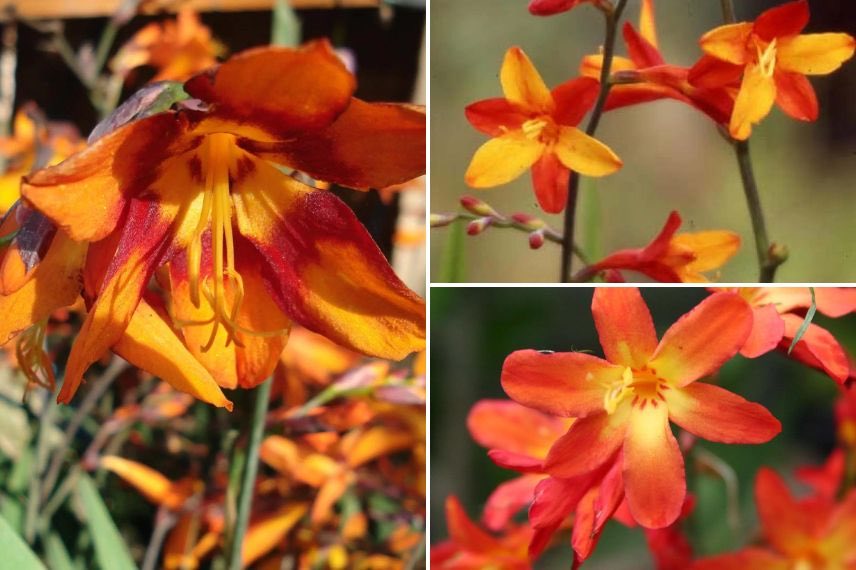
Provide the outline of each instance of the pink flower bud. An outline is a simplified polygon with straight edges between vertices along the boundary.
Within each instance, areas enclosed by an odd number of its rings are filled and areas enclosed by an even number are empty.
[[[491,217],[484,217],[471,221],[467,226],[467,234],[473,236],[477,235],[483,232],[491,223],[492,219]]]
[[[494,216],[499,217],[499,214],[487,203],[477,198],[470,196],[464,196],[460,198],[460,203],[463,208],[472,213],[481,216]]]
[[[545,236],[543,230],[537,230],[529,233],[529,245],[531,249],[538,249],[544,245],[545,241]]]

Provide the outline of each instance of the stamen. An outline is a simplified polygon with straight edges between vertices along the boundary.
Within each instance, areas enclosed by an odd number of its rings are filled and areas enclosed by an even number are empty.
[[[16,345],[16,357],[19,366],[28,381],[27,392],[34,384],[53,391],[55,388],[55,377],[52,364],[45,350],[46,329],[48,321],[44,319],[25,330],[18,338]]]
[[[532,119],[523,123],[522,127],[521,127],[526,137],[533,140],[538,139],[542,131],[547,125],[547,121],[542,118],[537,119]]]
[[[758,64],[764,77],[772,77],[775,71],[776,59],[776,37],[766,47],[762,52],[761,48],[758,42],[756,40],[756,49],[758,60]]]

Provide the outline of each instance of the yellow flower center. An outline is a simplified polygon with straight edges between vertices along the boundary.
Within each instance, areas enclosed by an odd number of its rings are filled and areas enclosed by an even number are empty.
[[[212,317],[203,320],[175,321],[178,327],[213,324],[209,339],[202,350],[207,352],[213,344],[220,326],[224,326],[227,332],[226,347],[233,341],[240,346],[240,342],[235,337],[235,332],[257,336],[273,336],[284,334],[286,330],[268,331],[253,331],[238,324],[237,319],[244,296],[244,287],[242,278],[235,268],[235,258],[229,171],[234,162],[235,136],[230,134],[217,133],[206,136],[200,147],[204,180],[203,201],[200,217],[187,250],[189,291],[192,304],[198,308],[203,295],[212,309]],[[202,264],[202,237],[209,228],[211,232],[211,252],[213,265],[211,275],[201,280]]]
[[[553,120],[548,116],[542,116],[537,118],[531,119],[524,122],[521,127],[524,134],[529,140],[536,140],[545,144],[551,144],[557,141],[559,134],[559,129]]]
[[[770,43],[765,46],[763,41],[762,41],[756,37],[754,41],[758,66],[765,77],[772,77],[775,70],[776,62],[776,45],[777,41],[775,37]]]
[[[630,398],[632,406],[642,409],[649,405],[655,407],[666,401],[662,393],[670,388],[665,381],[656,376],[654,372],[647,369],[634,370],[627,366],[624,371],[621,379],[606,386],[604,397],[604,409],[609,414],[613,414],[621,403]]]

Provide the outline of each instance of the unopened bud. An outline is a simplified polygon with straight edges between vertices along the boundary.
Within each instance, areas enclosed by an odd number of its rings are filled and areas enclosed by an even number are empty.
[[[515,213],[510,216],[514,221],[523,226],[529,230],[539,230],[546,227],[545,222],[538,218],[529,214],[521,213]]]
[[[494,216],[498,217],[499,215],[489,204],[477,198],[470,196],[464,196],[460,198],[460,203],[463,208],[472,213],[481,216]]]
[[[454,214],[436,214],[432,213],[430,216],[430,227],[443,227],[448,225],[455,221],[456,217]]]
[[[789,255],[789,250],[787,246],[782,244],[772,243],[768,251],[768,255],[771,260],[777,265],[784,263],[788,259]]]
[[[484,217],[471,221],[467,226],[467,234],[473,236],[477,235],[481,233],[489,226],[492,221],[492,217]]]
[[[545,236],[543,230],[537,230],[529,233],[529,245],[531,249],[538,249],[544,245],[545,241]]]

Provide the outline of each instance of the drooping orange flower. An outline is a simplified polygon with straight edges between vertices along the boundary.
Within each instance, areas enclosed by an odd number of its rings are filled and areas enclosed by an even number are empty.
[[[152,81],[168,80],[183,81],[195,74],[216,64],[218,55],[223,54],[224,48],[212,38],[211,30],[201,22],[197,13],[191,7],[183,7],[177,12],[177,18],[149,24],[141,29],[126,43],[122,46],[110,64],[113,71],[124,76],[137,67],[148,66],[155,68],[156,73]]]
[[[692,570],[731,570],[735,568],[748,568],[760,570],[781,570],[801,568],[852,568],[856,561],[856,492],[851,490],[840,503],[833,503],[823,497],[811,496],[798,501],[794,498],[782,478],[771,469],[763,468],[758,472],[755,488],[757,508],[764,540],[764,546],[751,546],[737,552],[704,559],[696,562],[691,566]]]
[[[692,68],[689,77],[691,83],[700,87],[718,87],[742,79],[729,124],[729,132],[734,139],[745,140],[751,135],[752,126],[766,117],[775,102],[785,114],[799,120],[812,121],[818,117],[818,102],[813,88],[806,76],[831,74],[853,55],[856,44],[853,37],[844,33],[800,34],[809,21],[809,5],[807,0],[795,0],[765,11],[753,22],[742,22],[718,27],[702,36],[699,44],[706,55]]]
[[[138,307],[147,307],[147,320],[163,332],[162,360],[190,354],[208,370],[202,375],[227,388],[254,386],[272,373],[287,336],[291,320],[359,352],[398,360],[424,346],[424,302],[402,284],[352,211],[331,193],[306,186],[271,164],[277,163],[321,179],[357,188],[383,187],[424,173],[424,113],[409,106],[367,103],[353,98],[354,80],[325,41],[315,41],[301,48],[263,48],[247,51],[184,84],[185,91],[207,104],[205,112],[184,108],[133,121],[100,138],[93,145],[59,165],[26,177],[23,196],[77,243],[90,243],[83,274],[89,312],[70,354],[60,401],[67,402],[74,395],[88,366],[110,347],[132,352],[140,334],[151,335],[151,330],[129,330]],[[168,294],[166,302],[142,296],[154,272]],[[164,377],[177,386],[199,380],[198,371],[170,370]],[[209,385],[196,396],[225,405],[223,395]],[[171,342],[177,334],[185,346]]]
[[[467,515],[459,501],[454,495],[446,498],[446,518],[450,539],[431,546],[430,560],[432,568],[455,570],[481,570],[487,568],[500,568],[508,570],[530,570],[531,566],[526,549],[533,531],[526,525],[510,527],[502,535],[494,536],[479,528]]]
[[[612,56],[611,77],[616,83],[611,88],[604,107],[606,111],[665,98],[679,101],[697,108],[719,124],[727,124],[732,113],[738,84],[712,87],[699,87],[688,82],[689,68],[668,64],[659,49],[652,0],[643,0],[640,15],[640,32],[629,22],[623,26],[623,35],[628,57]],[[602,68],[603,54],[584,56],[580,69],[580,75],[600,80]]]
[[[740,352],[746,358],[755,358],[775,349],[787,352],[804,320],[804,314],[811,304],[811,293],[808,287],[772,287],[768,288],[744,288],[737,291],[752,307],[754,316],[752,331]],[[816,324],[812,323],[790,353],[790,357],[824,372],[839,383],[843,383],[850,377],[850,363],[846,351],[830,332]],[[822,314],[835,318],[856,312],[856,288],[819,287],[815,289],[816,309]]]
[[[586,268],[581,276],[587,278],[599,272],[624,270],[638,272],[660,282],[708,282],[707,277],[703,273],[718,269],[735,255],[740,246],[740,237],[737,233],[721,230],[682,233],[676,234],[682,222],[679,212],[672,211],[660,233],[644,248],[619,250],[609,255],[602,260]]]
[[[752,313],[747,303],[734,293],[720,293],[709,297],[676,322],[658,343],[651,316],[637,288],[597,288],[591,308],[606,360],[584,353],[545,353],[533,350],[514,351],[505,361],[501,382],[507,394],[520,403],[557,416],[578,418],[564,436],[553,445],[543,466],[553,477],[570,478],[590,472],[622,455],[625,496],[632,516],[643,526],[656,529],[670,525],[677,518],[684,503],[686,488],[682,454],[669,426],[670,420],[698,437],[724,443],[764,443],[779,433],[781,425],[767,410],[717,386],[695,381],[715,372],[742,347],[752,327]]]
[[[598,82],[587,77],[569,80],[550,91],[525,53],[518,47],[513,47],[506,52],[500,75],[504,98],[487,99],[469,105],[466,110],[467,119],[478,130],[493,137],[476,151],[465,175],[466,183],[475,188],[489,188],[509,182],[531,168],[533,185],[538,202],[545,211],[551,213],[561,212],[565,206],[569,176],[572,170],[584,175],[599,177],[613,173],[621,167],[621,161],[606,145],[587,135],[576,127],[594,103],[599,89]]]
[[[604,4],[604,0],[530,0],[528,9],[531,14],[541,16],[549,16],[568,11],[584,3],[590,3],[598,7]]]

